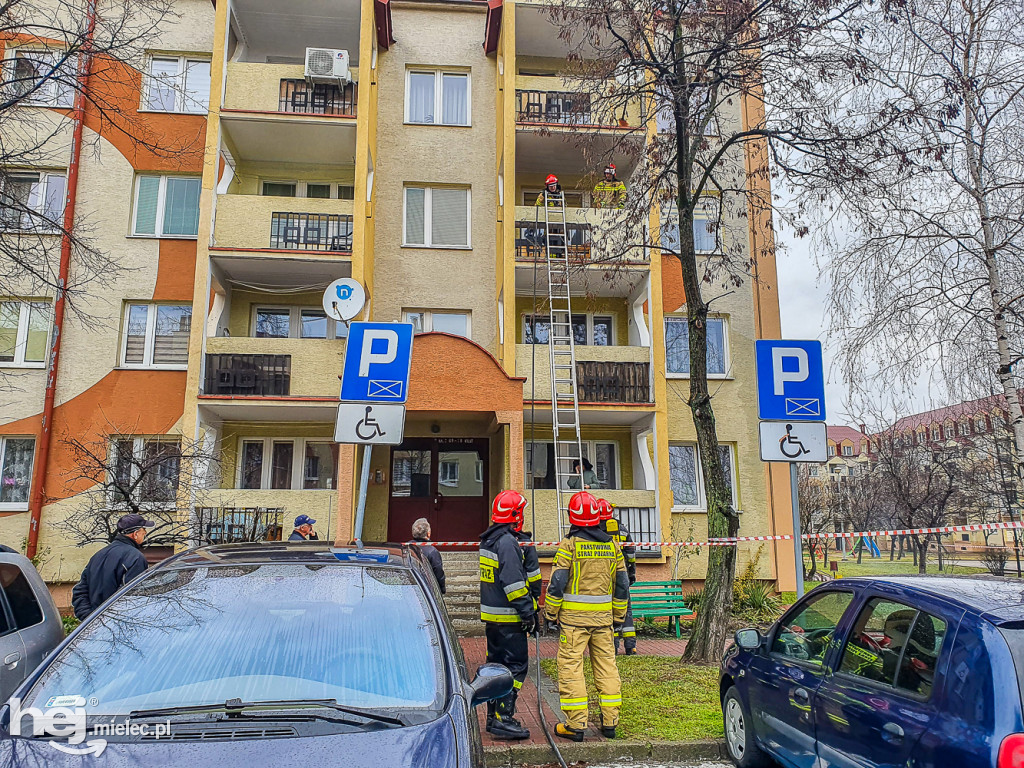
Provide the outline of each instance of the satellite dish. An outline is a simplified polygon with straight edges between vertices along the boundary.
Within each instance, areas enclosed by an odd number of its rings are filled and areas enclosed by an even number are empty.
[[[635,65],[628,60],[625,59],[617,64],[613,72],[616,81],[621,85],[629,87],[637,87],[643,84],[645,72],[643,68]]]
[[[365,304],[366,297],[364,289],[360,283],[350,278],[342,278],[331,283],[325,291],[323,298],[323,306],[327,315],[337,321],[346,322],[357,316]]]

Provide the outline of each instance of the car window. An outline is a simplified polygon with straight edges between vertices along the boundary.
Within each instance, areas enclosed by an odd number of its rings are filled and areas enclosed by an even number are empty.
[[[839,622],[853,598],[853,594],[849,592],[828,591],[813,597],[796,612],[783,617],[772,645],[772,652],[801,661],[818,665],[822,664],[829,645]]]
[[[872,598],[860,613],[849,636],[840,664],[839,671],[898,688],[913,694],[927,697],[931,693],[939,650],[946,633],[946,621],[904,604],[882,598]]]
[[[15,626],[19,631],[43,622],[43,615],[42,610],[24,573],[18,566],[11,564],[0,564],[0,586],[6,597],[14,619]]]
[[[442,707],[446,690],[440,637],[427,603],[427,595],[408,570],[391,567],[278,563],[261,565],[195,567],[154,572],[92,616],[58,658],[46,668],[25,699],[26,706],[42,706],[51,696],[78,695],[87,700],[86,715],[124,715],[140,709],[225,703],[234,697],[246,701],[333,699],[346,706],[436,714]]]

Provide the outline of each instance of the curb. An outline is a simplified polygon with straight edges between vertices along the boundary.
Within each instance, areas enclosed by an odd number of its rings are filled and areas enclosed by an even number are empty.
[[[629,759],[636,760],[653,758],[662,761],[677,761],[719,760],[727,757],[723,741],[664,741],[654,742],[622,741],[602,741],[575,743],[571,742],[559,743],[558,747],[567,763],[582,761],[589,762]],[[554,758],[551,748],[546,744],[540,745],[498,746],[485,748],[485,763],[488,768],[498,768],[525,765],[542,765],[551,763]]]

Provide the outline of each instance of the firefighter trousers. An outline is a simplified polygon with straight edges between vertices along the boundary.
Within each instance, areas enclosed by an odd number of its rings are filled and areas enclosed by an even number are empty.
[[[608,727],[617,725],[621,703],[621,684],[616,662],[612,626],[581,627],[561,625],[557,661],[560,706],[566,717],[566,722],[569,727],[579,730],[587,728],[588,700],[583,668],[584,652],[589,649],[601,709],[603,725]]]
[[[521,623],[517,621],[509,623],[501,623],[485,622],[485,631],[487,647],[486,662],[502,664],[507,667],[513,676],[513,693],[495,702],[490,702],[488,708],[489,712],[495,709],[505,717],[514,715],[517,695],[525,680],[528,672],[529,654],[528,636],[524,631]]]
[[[636,632],[633,620],[631,599],[627,603],[627,611],[623,622],[620,628],[615,634],[615,640],[614,640],[616,652],[618,651],[620,639],[624,641],[625,650],[631,650],[636,648]]]

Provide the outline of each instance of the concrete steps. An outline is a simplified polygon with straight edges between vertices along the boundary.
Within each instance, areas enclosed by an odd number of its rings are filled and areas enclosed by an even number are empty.
[[[478,636],[483,634],[483,624],[479,618],[479,561],[477,551],[470,552],[441,552],[446,578],[446,589],[445,602],[447,611],[457,632],[462,636]]]

